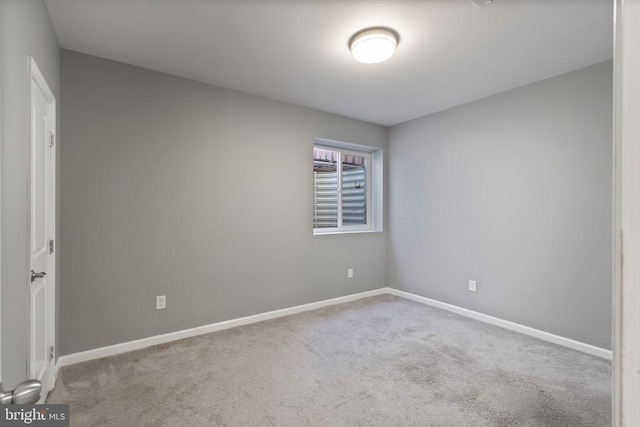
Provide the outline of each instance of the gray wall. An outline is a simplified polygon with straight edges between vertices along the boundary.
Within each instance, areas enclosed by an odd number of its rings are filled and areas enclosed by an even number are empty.
[[[386,148],[386,128],[236,92],[69,51],[62,50],[62,106],[64,142],[62,150],[62,222],[61,353],[66,354],[229,319],[379,288],[385,286],[386,233],[312,236],[312,143],[315,136]],[[167,294],[167,310],[155,311],[155,296]],[[354,267],[355,278],[346,279],[347,267]]]
[[[399,125],[389,129],[390,180],[389,197],[390,210],[388,260],[389,284],[393,287],[605,348],[611,348],[612,148],[612,65],[609,61]],[[469,279],[478,280],[478,293],[468,292]]]
[[[28,278],[29,264],[27,241],[27,175],[28,161],[27,150],[30,140],[28,103],[30,78],[28,68],[28,55],[33,56],[55,96],[59,101],[60,81],[59,49],[44,2],[38,0],[2,0],[0,4],[1,52],[2,73],[1,78],[1,166],[2,278],[1,302],[2,328],[2,380],[4,389],[11,389],[18,382],[27,378],[26,366],[29,330],[28,316],[29,286]]]

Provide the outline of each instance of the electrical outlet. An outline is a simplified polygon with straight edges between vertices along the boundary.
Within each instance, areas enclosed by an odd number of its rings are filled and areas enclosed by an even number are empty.
[[[162,296],[156,296],[156,310],[161,310],[166,308],[166,296],[164,295],[160,295]]]
[[[347,277],[349,278],[353,278],[353,273],[354,275],[353,268],[349,268],[347,271]]]
[[[475,280],[469,280],[469,291],[474,292],[478,291],[477,290],[477,285]]]

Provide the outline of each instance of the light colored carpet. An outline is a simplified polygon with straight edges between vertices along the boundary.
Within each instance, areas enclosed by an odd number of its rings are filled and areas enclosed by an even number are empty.
[[[219,332],[63,368],[48,403],[70,403],[73,426],[217,426],[508,426],[610,426],[610,362],[390,295],[384,295]]]

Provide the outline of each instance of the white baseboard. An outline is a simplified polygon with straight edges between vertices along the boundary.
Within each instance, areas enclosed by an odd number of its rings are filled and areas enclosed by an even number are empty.
[[[386,288],[387,292],[391,294],[428,305],[446,310],[457,314],[500,327],[534,337],[539,339],[566,347],[608,360],[612,360],[612,351],[553,334],[512,322],[460,307],[392,288]]]
[[[563,346],[612,361],[612,351],[604,349],[522,325],[463,308],[392,288],[387,287],[375,290],[321,301],[244,317],[160,335],[117,344],[67,355],[59,357],[56,364],[55,378],[57,379],[60,368],[70,365],[87,361],[115,355],[173,341],[276,318],[312,310],[328,306],[352,301],[377,295],[390,294],[449,311],[467,317]]]
[[[115,355],[177,340],[196,336],[227,329],[303,312],[369,297],[388,293],[388,287],[360,293],[287,308],[220,322],[193,328],[131,341],[75,353],[59,357],[56,364],[56,378],[61,367],[96,359]]]

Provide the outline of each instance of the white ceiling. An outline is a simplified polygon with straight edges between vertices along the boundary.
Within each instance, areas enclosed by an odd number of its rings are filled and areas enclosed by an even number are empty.
[[[45,0],[61,47],[221,86],[384,125],[391,125],[612,58],[613,4],[612,0],[497,0],[482,9],[470,0],[393,0],[385,1],[351,0]],[[358,30],[373,26],[386,26],[395,29],[401,37],[396,54],[386,63],[367,65],[354,61],[347,46],[348,39]]]

